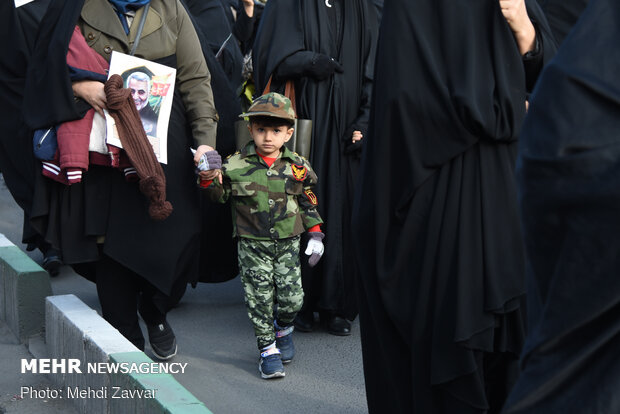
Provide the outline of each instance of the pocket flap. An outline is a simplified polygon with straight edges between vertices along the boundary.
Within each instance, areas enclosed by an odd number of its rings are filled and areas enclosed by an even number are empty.
[[[300,195],[303,191],[303,182],[298,181],[290,179],[288,179],[286,183],[286,187],[285,189],[287,194],[296,195]]]
[[[256,191],[253,187],[253,183],[249,181],[247,182],[231,182],[231,192],[233,196],[251,196],[255,195]]]

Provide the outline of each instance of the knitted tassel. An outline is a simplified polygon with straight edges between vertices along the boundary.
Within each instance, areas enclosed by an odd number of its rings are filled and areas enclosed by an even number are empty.
[[[107,107],[115,122],[121,143],[137,173],[140,179],[139,190],[150,200],[149,215],[152,219],[160,221],[168,217],[173,209],[171,204],[166,199],[166,180],[163,170],[154,153],[152,146],[147,137],[129,89],[123,88],[123,82],[121,76],[114,74],[106,83],[104,89],[107,100]]]

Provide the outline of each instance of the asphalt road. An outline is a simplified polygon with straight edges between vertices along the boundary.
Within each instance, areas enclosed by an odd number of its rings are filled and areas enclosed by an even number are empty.
[[[285,367],[287,377],[270,381],[261,379],[258,370],[258,355],[251,325],[245,312],[240,279],[236,278],[231,281],[219,284],[200,284],[193,290],[190,286],[179,305],[169,313],[168,319],[176,334],[179,350],[173,362],[188,362],[185,374],[175,374],[176,379],[215,413],[249,413],[266,412],[289,413],[367,413],[362,365],[359,324],[354,321],[351,337],[340,337],[329,335],[319,327],[312,333],[294,333],[297,352],[295,359]],[[74,294],[92,308],[99,310],[95,286],[74,273],[70,267],[64,265],[60,275],[52,279],[53,294]],[[18,246],[25,249],[21,242],[22,213],[14,202],[3,182],[0,178],[0,232]],[[31,252],[30,256],[40,264],[42,258],[38,252]],[[0,346],[0,358],[12,357],[8,353],[6,349]],[[28,410],[22,411],[13,409],[7,412],[36,412]],[[12,390],[2,390],[7,396]],[[147,345],[146,355],[151,355]]]

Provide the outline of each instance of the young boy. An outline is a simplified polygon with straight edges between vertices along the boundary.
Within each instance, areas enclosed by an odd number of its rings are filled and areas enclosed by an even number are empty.
[[[323,222],[317,211],[317,199],[312,190],[318,178],[306,160],[283,146],[292,136],[295,114],[289,99],[277,93],[268,93],[256,99],[242,117],[249,117],[251,141],[240,151],[228,158],[222,165],[222,175],[207,187],[211,200],[224,203],[230,198],[232,203],[234,232],[238,239],[239,265],[248,315],[254,327],[260,353],[259,370],[263,378],[277,378],[285,375],[282,363],[291,362],[295,352],[292,340],[293,321],[303,302],[299,256],[300,234],[307,230],[311,236],[305,254],[310,255],[309,264],[313,267],[323,254],[323,234],[318,226]],[[278,308],[274,316],[274,304],[277,300]]]

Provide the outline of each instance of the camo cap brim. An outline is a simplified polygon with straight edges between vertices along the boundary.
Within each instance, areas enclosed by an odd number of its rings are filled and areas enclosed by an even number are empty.
[[[292,107],[291,101],[286,97],[278,93],[271,92],[257,98],[248,109],[248,111],[239,115],[239,117],[263,116],[267,116],[284,119],[292,120],[296,119],[296,114]]]

